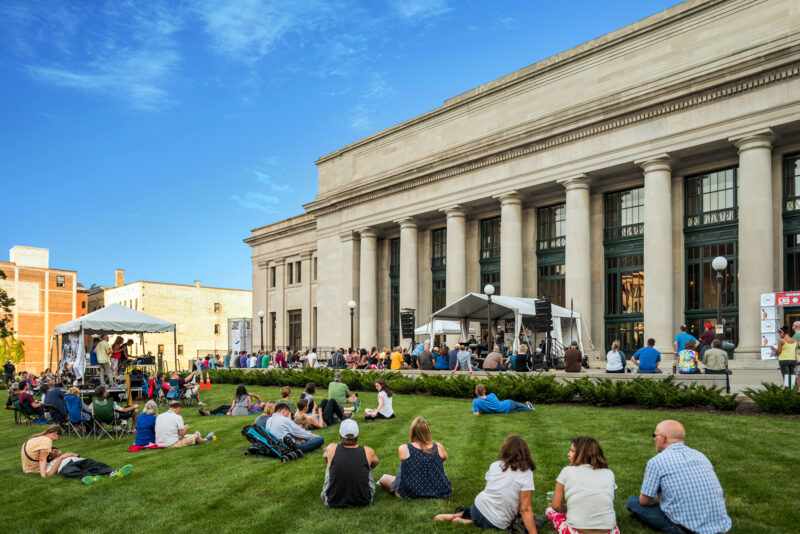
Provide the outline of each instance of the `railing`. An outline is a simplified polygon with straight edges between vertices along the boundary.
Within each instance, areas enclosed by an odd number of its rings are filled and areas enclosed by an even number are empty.
[[[703,226],[735,222],[738,220],[738,215],[737,208],[728,208],[727,209],[705,212],[700,214],[690,215],[686,216],[686,227],[693,227]]]
[[[643,236],[644,230],[643,223],[638,223],[636,224],[605,228],[604,233],[605,239],[618,239],[631,238]]]
[[[537,250],[546,250],[558,248],[564,248],[566,240],[565,236],[556,236],[556,237],[541,239],[537,240]]]

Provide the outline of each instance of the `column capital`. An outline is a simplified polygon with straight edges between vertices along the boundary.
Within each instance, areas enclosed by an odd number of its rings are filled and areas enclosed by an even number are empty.
[[[372,238],[372,239],[377,238],[377,234],[375,230],[374,229],[370,227],[365,227],[367,228],[360,229],[359,232],[361,239]]]
[[[299,253],[301,260],[307,260],[311,258],[313,254],[312,251],[304,251]]]
[[[276,258],[272,260],[269,262],[273,265],[270,266],[281,266],[285,264],[285,258]]]
[[[400,229],[417,229],[418,225],[415,219],[411,217],[407,217],[399,219],[392,221],[400,225]]]
[[[644,173],[659,171],[664,171],[671,172],[673,160],[668,153],[660,153],[644,157],[640,159],[634,160],[634,164],[640,167]]]
[[[259,270],[266,270],[267,267],[269,262],[266,260],[260,260],[256,262],[255,262]]]
[[[445,213],[447,218],[466,218],[466,211],[463,206],[459,204],[455,204],[446,208],[443,208],[438,211]]]
[[[739,149],[739,153],[752,149],[758,148],[771,150],[773,141],[778,137],[772,129],[767,127],[729,138],[728,141],[732,143]]]
[[[501,206],[512,205],[522,205],[522,195],[516,190],[511,191],[505,192],[497,195],[493,195],[492,199],[493,198],[500,201]]]
[[[583,173],[556,180],[559,183],[565,187],[566,191],[583,189],[588,190],[590,187],[592,180],[590,176],[584,173]]]
[[[343,242],[347,242],[351,241],[358,240],[358,237],[353,230],[342,233],[342,234],[339,235],[341,241]]]

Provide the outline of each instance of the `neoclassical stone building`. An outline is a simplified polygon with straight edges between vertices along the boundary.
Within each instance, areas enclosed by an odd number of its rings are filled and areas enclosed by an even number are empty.
[[[729,260],[721,294],[726,338],[736,345],[736,358],[759,358],[759,293],[800,287],[800,4],[791,0],[691,0],[455,97],[435,109],[319,158],[319,193],[303,215],[253,230],[246,242],[252,245],[254,340],[258,338],[258,310],[264,310],[266,345],[349,345],[350,321],[347,301],[355,300],[355,340],[360,347],[399,343],[399,308],[414,308],[421,324],[432,311],[491,281],[503,295],[524,296],[551,295],[555,303],[573,305],[585,316],[584,342],[599,355],[617,338],[629,351],[653,336],[661,350],[671,352],[672,340],[680,322],[694,329],[716,316],[717,290],[711,259],[721,254]]]

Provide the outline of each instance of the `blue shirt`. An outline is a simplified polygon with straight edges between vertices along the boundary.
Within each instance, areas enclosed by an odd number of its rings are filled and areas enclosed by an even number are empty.
[[[705,455],[679,442],[671,444],[663,451],[648,461],[640,493],[650,497],[659,496],[659,507],[670,520],[698,534],[714,534],[728,532],[731,528],[732,523],[727,513],[722,489],[711,463]]]
[[[436,359],[435,370],[449,370],[449,356],[445,354],[441,353],[437,355]]]
[[[45,404],[54,406],[65,420],[67,417],[67,411],[64,392],[58,388],[52,388],[45,393],[43,403]]]
[[[458,350],[454,349],[450,351],[448,358],[448,366],[449,370],[451,370],[455,369],[457,362],[457,358]]]
[[[424,344],[418,344],[413,350],[411,354],[413,356],[419,356],[419,355],[424,349]]]
[[[224,358],[224,365],[226,368],[230,368],[231,354],[226,354]]]
[[[156,442],[155,435],[155,430],[156,416],[149,414],[141,414],[137,417],[136,424],[136,432],[134,445],[139,446],[146,446]]]
[[[690,340],[693,343],[692,348],[694,348],[694,344],[696,344],[698,340],[690,334],[682,332],[675,336],[674,340],[677,344],[677,351],[679,352],[685,349],[685,343]]]
[[[499,401],[495,393],[490,393],[484,398],[477,398],[473,400],[473,412],[477,412],[485,414],[502,414],[510,412],[511,404],[511,400]]]
[[[637,351],[632,358],[638,361],[639,372],[653,372],[656,368],[656,363],[661,361],[661,356],[659,351],[653,347],[645,346]]]
[[[457,354],[457,363],[460,371],[464,371],[469,370],[470,358],[470,353],[466,351],[459,351]]]

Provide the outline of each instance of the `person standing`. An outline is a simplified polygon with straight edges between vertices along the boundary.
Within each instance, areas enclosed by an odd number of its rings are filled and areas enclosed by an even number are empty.
[[[779,366],[785,387],[793,387],[793,383],[797,359],[797,343],[784,326],[778,330],[780,337],[778,344],[772,347],[778,355],[778,360]]]
[[[98,364],[100,382],[109,386],[113,386],[113,374],[110,361],[110,356],[112,352],[111,346],[109,344],[109,336],[105,333],[98,343],[95,350]]]
[[[695,347],[699,342],[696,338],[687,332],[687,327],[685,324],[681,324],[679,328],[679,332],[674,339],[673,344],[674,352],[673,350],[673,354],[676,358],[679,352],[683,350],[686,346],[686,341],[692,341]]]
[[[502,327],[498,326],[494,338],[494,346],[498,347],[498,351],[503,355],[505,350],[505,345],[504,341],[505,337]],[[487,341],[487,350],[489,344]]]
[[[705,330],[700,334],[700,353],[699,355],[701,359],[705,352],[711,348],[712,342],[716,339],[716,335],[714,331],[714,325],[711,323],[704,323]]]
[[[9,358],[3,366],[4,374],[4,384],[7,386],[14,381],[14,377],[16,369],[11,360]]]
[[[230,349],[225,356],[224,359],[224,367],[228,370],[231,366],[232,351]]]
[[[678,421],[666,420],[659,423],[652,435],[658,455],[648,460],[639,496],[631,496],[625,504],[632,516],[653,530],[678,534],[689,531],[704,534],[728,533],[733,523],[727,513],[722,488],[711,463],[704,454],[685,445],[685,429]]]

